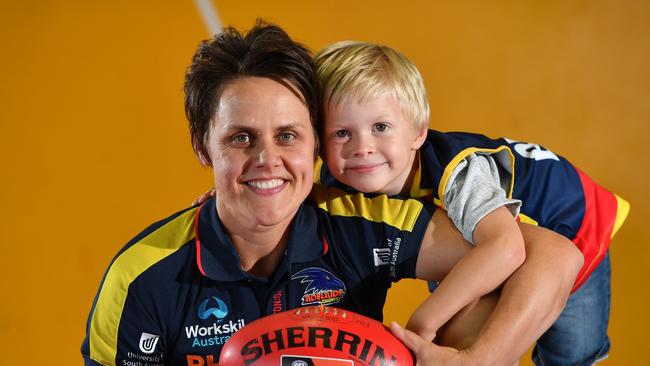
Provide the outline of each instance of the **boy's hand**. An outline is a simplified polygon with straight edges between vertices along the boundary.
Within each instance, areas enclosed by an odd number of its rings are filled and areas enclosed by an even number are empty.
[[[198,197],[193,201],[191,205],[194,206],[201,204],[210,198],[215,196],[215,190],[216,189],[212,188],[211,189],[205,192]]]
[[[415,355],[418,366],[452,365],[473,365],[467,359],[465,351],[461,351],[448,347],[442,347],[429,342],[407,329],[405,329],[393,321],[390,325],[391,332],[407,346]]]

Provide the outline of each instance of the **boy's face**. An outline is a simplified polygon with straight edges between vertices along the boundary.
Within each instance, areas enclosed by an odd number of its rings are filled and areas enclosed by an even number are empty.
[[[339,181],[362,192],[378,192],[395,195],[403,191],[408,180],[415,156],[426,135],[426,126],[419,129],[412,123],[406,120],[398,102],[391,93],[386,92],[361,104],[355,97],[343,102],[327,104],[324,130],[325,160],[332,173]]]

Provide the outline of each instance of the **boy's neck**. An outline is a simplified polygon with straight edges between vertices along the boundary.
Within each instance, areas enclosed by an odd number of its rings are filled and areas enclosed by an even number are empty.
[[[416,150],[412,157],[412,161],[410,165],[411,166],[410,171],[400,191],[399,195],[407,197],[410,197],[411,191],[412,186],[414,181],[415,175],[419,167],[419,150]]]

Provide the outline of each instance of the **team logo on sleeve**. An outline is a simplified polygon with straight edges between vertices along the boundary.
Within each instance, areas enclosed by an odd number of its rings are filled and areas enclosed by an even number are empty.
[[[302,297],[302,305],[331,305],[340,302],[345,294],[346,290],[345,284],[331,273],[321,268],[315,267],[309,267],[298,272],[291,277],[292,280],[300,279],[302,284],[307,284]]]
[[[143,332],[140,339],[139,343],[139,347],[142,352],[146,354],[152,354],[155,350],[155,348],[159,339],[158,335],[151,334],[149,333]]]

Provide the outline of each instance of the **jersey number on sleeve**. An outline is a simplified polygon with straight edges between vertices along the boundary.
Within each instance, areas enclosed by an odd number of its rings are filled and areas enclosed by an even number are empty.
[[[525,158],[533,159],[537,161],[550,159],[554,160],[559,161],[559,157],[550,151],[542,148],[540,145],[531,143],[520,142],[506,138],[505,139],[509,144],[513,145],[514,150],[521,156]]]

